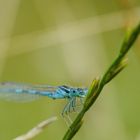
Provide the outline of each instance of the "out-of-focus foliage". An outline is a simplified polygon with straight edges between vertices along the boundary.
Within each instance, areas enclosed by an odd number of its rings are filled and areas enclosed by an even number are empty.
[[[56,85],[61,85],[65,84],[75,86],[88,87],[95,76],[102,75],[117,53],[117,52],[125,34],[127,27],[135,25],[140,19],[140,0],[117,0],[113,1],[109,0],[104,1],[96,0],[81,1],[58,0],[60,1],[53,0],[49,1],[43,0],[0,0],[0,75],[0,81],[9,81]],[[140,140],[140,112],[139,108],[140,104],[140,86],[139,88],[140,78],[139,74],[140,68],[140,48],[139,50],[140,41],[138,40],[135,47],[129,54],[129,65],[120,75],[107,86],[102,94],[97,101],[95,105],[86,116],[84,124],[78,134],[73,138],[76,140],[84,139],[90,140],[94,139],[99,140]],[[23,104],[3,101],[0,101],[0,139],[6,140],[10,140],[15,137],[22,134],[34,126],[40,121],[51,116],[57,115],[60,119],[48,127],[45,132],[38,136],[35,140],[51,139],[56,140],[62,139],[63,136],[67,129],[67,127],[60,115],[61,110],[66,102],[62,100],[53,100],[46,98],[45,98],[32,102]]]

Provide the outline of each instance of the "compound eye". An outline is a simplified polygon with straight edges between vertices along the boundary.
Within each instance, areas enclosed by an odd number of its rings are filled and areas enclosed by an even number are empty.
[[[73,89],[73,93],[76,93],[75,89],[74,91]]]

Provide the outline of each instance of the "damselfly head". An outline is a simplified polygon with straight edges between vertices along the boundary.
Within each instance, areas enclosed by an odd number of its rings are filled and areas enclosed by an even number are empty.
[[[86,88],[77,88],[77,92],[79,97],[85,97],[88,91],[88,89]]]

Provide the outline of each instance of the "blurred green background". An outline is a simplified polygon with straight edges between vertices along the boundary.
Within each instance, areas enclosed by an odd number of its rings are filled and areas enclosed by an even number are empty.
[[[113,60],[117,54],[124,37],[126,29],[135,25],[140,21],[140,0],[86,0],[11,0],[0,0],[0,82],[6,81],[23,82],[39,84],[60,85],[69,85],[79,87],[89,87],[94,77],[102,75]],[[81,129],[73,139],[76,140],[130,140],[140,140],[140,69],[140,39],[135,43],[135,47],[128,53],[129,61],[129,66],[121,73],[107,86],[105,88],[95,104],[86,115],[84,119],[84,123]],[[52,100],[47,98],[43,98],[33,102],[23,103],[7,102],[0,99],[0,140],[10,140],[26,132],[42,120],[53,116],[57,116],[58,120],[49,126],[45,131],[35,138],[35,140],[61,140],[68,128],[65,123],[60,114],[61,110],[67,101],[61,100]]]

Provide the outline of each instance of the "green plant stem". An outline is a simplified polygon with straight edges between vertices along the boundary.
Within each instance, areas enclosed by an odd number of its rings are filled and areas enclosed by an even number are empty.
[[[120,72],[126,67],[127,63],[127,58],[126,60],[125,56],[136,40],[138,36],[140,33],[140,24],[138,24],[134,30],[125,38],[122,44],[122,46],[117,57],[105,73],[101,79],[97,78],[93,81],[90,87],[86,98],[84,104],[83,108],[79,113],[74,121],[71,125],[66,133],[63,138],[63,140],[71,140],[73,137],[78,131],[81,127],[83,123],[83,120],[82,120],[85,114],[95,102],[98,97],[100,94],[105,85],[109,82]]]

